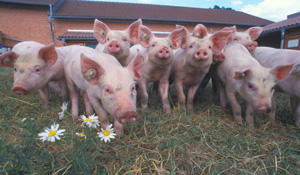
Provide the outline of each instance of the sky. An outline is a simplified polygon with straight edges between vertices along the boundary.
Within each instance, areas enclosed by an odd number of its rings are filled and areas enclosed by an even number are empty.
[[[134,3],[151,4],[162,5],[181,6],[185,7],[206,8],[213,8],[215,4],[220,7],[224,6],[225,7],[230,7],[235,10],[239,11],[269,20],[275,22],[281,21],[287,19],[287,15],[295,13],[300,12],[300,0],[96,0],[99,1],[122,2]]]

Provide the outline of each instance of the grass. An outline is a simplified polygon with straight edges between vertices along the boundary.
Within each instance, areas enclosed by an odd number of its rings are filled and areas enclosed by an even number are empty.
[[[61,122],[57,117],[63,100],[51,92],[50,101],[50,111],[45,111],[41,106],[41,101],[37,92],[27,96],[17,96],[11,92],[13,80],[12,71],[3,71],[0,75],[0,174],[142,174],[300,174],[300,129],[295,127],[287,96],[283,94],[275,94],[278,101],[277,114],[277,124],[271,126],[263,115],[255,115],[255,128],[251,128],[245,124],[240,125],[233,121],[230,108],[225,109],[221,108],[217,98],[211,95],[209,86],[195,103],[193,112],[187,115],[180,109],[173,107],[171,115],[163,115],[161,103],[150,101],[148,110],[139,110],[139,119],[136,123],[125,126],[125,135],[108,143],[101,142],[97,135],[97,130],[88,128],[81,128],[81,121],[73,120],[71,116],[66,116]],[[55,122],[60,124],[60,128],[67,130],[61,140],[53,143],[39,141],[38,134]],[[72,135],[76,132],[83,132],[87,135],[87,139]],[[84,108],[81,103],[80,114],[84,114]],[[172,95],[172,102],[176,103],[176,97]],[[246,106],[243,102],[243,111]],[[171,90],[171,95],[175,91]]]

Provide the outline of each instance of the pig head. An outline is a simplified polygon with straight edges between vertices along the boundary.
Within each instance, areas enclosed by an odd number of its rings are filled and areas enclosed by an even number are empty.
[[[64,73],[62,60],[58,58],[58,54],[53,44],[46,46],[36,42],[30,41],[26,42],[23,42],[16,45],[11,52],[8,52],[0,56],[1,67],[10,67],[14,69],[14,84],[12,90],[15,94],[22,95],[26,95],[30,93],[35,90],[39,89],[42,98],[46,108],[49,108],[48,89],[48,83],[51,81],[61,81],[65,82],[64,77]],[[63,95],[66,96],[66,91]]]
[[[136,44],[138,40],[138,31],[139,27],[142,23],[141,19],[138,20],[129,25],[127,29],[123,31],[118,31],[112,30],[104,23],[96,19],[95,18],[94,27],[94,34],[100,43],[97,45],[96,50],[101,51],[105,53],[113,55],[120,62],[122,66],[126,66],[129,62],[127,58],[129,57],[130,53],[130,45],[131,43]]]

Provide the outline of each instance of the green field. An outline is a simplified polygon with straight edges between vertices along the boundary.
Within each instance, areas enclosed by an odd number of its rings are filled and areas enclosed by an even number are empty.
[[[0,174],[106,174],[300,174],[300,129],[295,126],[289,103],[289,98],[283,94],[276,94],[277,104],[276,125],[271,125],[263,115],[255,115],[255,127],[251,128],[245,124],[241,125],[233,121],[230,108],[221,108],[217,97],[211,96],[211,87],[207,86],[204,93],[200,95],[194,106],[194,112],[187,114],[174,106],[170,115],[163,115],[161,102],[157,102],[151,99],[149,103],[149,109],[143,111],[139,109],[139,117],[138,122],[125,126],[125,135],[108,143],[101,142],[97,135],[98,130],[81,127],[81,122],[68,115],[60,121],[57,114],[61,111],[62,100],[52,92],[50,98],[50,111],[45,111],[42,107],[38,92],[33,93],[27,96],[19,96],[12,93],[13,76],[11,70],[0,68],[0,75]],[[53,143],[49,142],[43,142],[39,140],[38,134],[55,122],[60,124],[60,128],[66,129],[65,135],[60,140]],[[175,90],[171,86],[171,103],[176,104]],[[77,137],[74,132],[84,132],[87,138]],[[84,114],[84,108],[81,102],[80,114]],[[243,111],[246,106],[243,102]],[[67,110],[70,111],[70,104]]]

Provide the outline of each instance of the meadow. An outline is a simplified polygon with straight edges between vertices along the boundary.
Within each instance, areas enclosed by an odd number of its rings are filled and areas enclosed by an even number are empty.
[[[139,117],[137,123],[125,125],[125,134],[120,138],[113,139],[108,143],[103,143],[96,134],[100,128],[94,129],[80,126],[82,122],[68,115],[59,121],[58,114],[61,110],[62,99],[50,90],[50,110],[45,110],[42,106],[38,91],[26,96],[19,96],[12,93],[13,75],[10,69],[0,68],[0,174],[87,174],[218,174],[300,174],[300,129],[295,126],[290,107],[288,95],[282,94],[276,94],[277,103],[276,124],[272,126],[264,115],[254,115],[255,127],[252,128],[245,124],[240,125],[233,120],[231,108],[221,108],[217,97],[212,95],[210,84],[194,103],[194,111],[187,114],[181,109],[176,107],[176,99],[175,90],[171,88],[170,95],[171,104],[173,104],[171,115],[163,115],[161,102],[150,100],[147,111],[139,109]],[[55,122],[60,124],[60,128],[67,129],[61,139],[52,143],[39,140],[38,134]],[[84,132],[87,138],[75,136],[76,132]],[[84,114],[84,105],[80,103],[80,114]],[[243,106],[245,112],[245,103],[239,99]],[[70,103],[67,110],[70,111]]]

